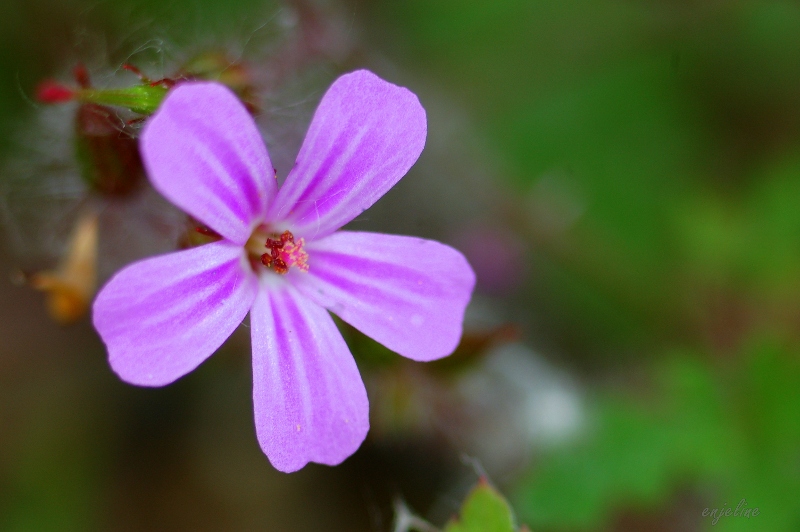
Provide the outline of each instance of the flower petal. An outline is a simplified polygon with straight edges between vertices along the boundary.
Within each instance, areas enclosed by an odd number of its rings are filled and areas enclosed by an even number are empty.
[[[173,203],[229,240],[239,244],[245,243],[255,223],[263,219],[268,203],[272,201],[277,191],[273,167],[260,134],[252,118],[237,97],[222,84],[207,82],[187,82],[174,87],[158,110],[148,121],[141,138],[141,151],[148,174],[154,187]]]
[[[425,144],[427,129],[426,115],[416,96],[408,90],[385,81],[368,71],[363,70],[339,77],[325,94],[315,114],[295,164],[271,207],[267,219],[272,222],[288,221],[293,231],[309,240],[325,236],[347,223],[373,204],[401,178],[417,160]]]
[[[93,307],[93,323],[108,348],[110,365],[120,377],[129,383],[146,386],[161,386],[172,382],[193,370],[219,347],[239,325],[250,308],[257,289],[257,279],[245,266],[241,247],[223,241],[148,259],[130,265],[117,273],[98,294]]]
[[[292,272],[290,279],[304,295],[330,310],[365,334],[405,357],[421,361],[437,359],[452,353],[460,340],[464,313],[475,283],[475,274],[461,252],[438,242],[405,236],[341,231],[309,245],[309,273]]]
[[[337,465],[356,451],[366,436],[369,427],[367,394],[352,355],[327,311],[303,298],[288,283],[282,282],[266,286],[273,278],[262,283],[251,313],[251,330],[253,353],[255,423],[259,442],[274,467],[285,472],[297,471],[309,462]]]

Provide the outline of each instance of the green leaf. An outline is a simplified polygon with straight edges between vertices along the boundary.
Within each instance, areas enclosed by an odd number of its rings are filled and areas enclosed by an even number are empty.
[[[485,479],[481,479],[470,493],[462,506],[460,519],[453,519],[445,526],[445,532],[515,532],[514,518],[511,508],[501,494],[490,485]]]

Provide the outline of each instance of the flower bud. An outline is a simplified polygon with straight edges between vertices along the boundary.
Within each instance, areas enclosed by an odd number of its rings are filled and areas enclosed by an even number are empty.
[[[92,103],[83,103],[78,108],[75,119],[75,153],[80,166],[81,176],[95,191],[108,195],[118,196],[130,193],[140,182],[144,174],[142,163],[139,154],[134,128],[125,122],[112,108]]]
[[[39,84],[36,90],[36,99],[43,103],[51,104],[64,103],[72,100],[75,95],[75,91],[53,80],[45,80]]]

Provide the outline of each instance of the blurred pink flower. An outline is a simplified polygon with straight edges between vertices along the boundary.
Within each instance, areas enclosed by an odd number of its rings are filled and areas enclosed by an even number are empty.
[[[473,268],[477,276],[477,290],[489,294],[497,296],[505,296],[520,290],[525,281],[525,277],[528,266],[525,256],[525,247],[523,242],[508,230],[486,226],[476,225],[462,230],[454,238],[454,246],[462,251]]]
[[[94,325],[108,348],[111,367],[128,383],[146,386],[165,386],[196,368],[226,340],[250,311],[254,385],[253,395],[256,431],[262,449],[276,468],[290,473],[310,462],[337,465],[358,449],[368,430],[368,400],[357,366],[326,308],[369,336],[409,359],[427,361],[446,356],[455,349],[461,334],[463,317],[476,277],[461,253],[437,242],[410,237],[337,230],[369,207],[393,186],[417,160],[424,146],[427,132],[426,114],[415,95],[362,70],[340,77],[325,94],[315,114],[295,165],[279,191],[269,155],[251,117],[232,92],[220,84],[188,82],[175,87],[145,128],[141,141],[143,159],[153,185],[160,193],[220,236],[217,242],[137,262],[118,272],[102,289],[94,304]]]

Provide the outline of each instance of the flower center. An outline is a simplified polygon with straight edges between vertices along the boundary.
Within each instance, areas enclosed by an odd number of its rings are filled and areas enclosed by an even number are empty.
[[[309,268],[307,263],[308,254],[304,249],[305,241],[303,237],[296,241],[293,234],[287,230],[281,234],[264,232],[256,229],[246,245],[255,270],[258,262],[265,267],[281,275],[286,274],[293,265],[303,272],[307,272]],[[267,252],[261,253],[266,248]]]

